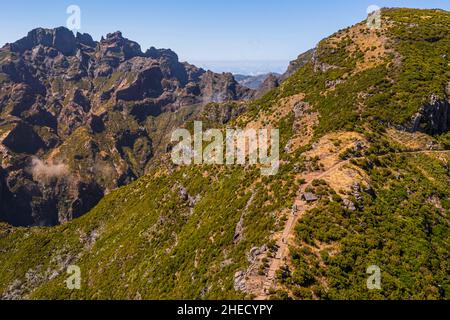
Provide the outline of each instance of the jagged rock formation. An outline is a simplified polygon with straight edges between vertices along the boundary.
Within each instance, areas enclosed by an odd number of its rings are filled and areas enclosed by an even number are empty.
[[[74,34],[66,28],[61,27],[54,29],[35,29],[17,42],[5,45],[0,51],[0,156],[2,172],[0,179],[2,203],[0,219],[15,225],[52,225],[70,220],[87,212],[108,192],[135,179],[144,173],[157,148],[163,149],[161,136],[169,134],[169,127],[164,131],[158,127],[157,117],[165,112],[175,115],[180,110],[215,102],[248,99],[254,94],[251,90],[239,85],[231,74],[216,74],[179,61],[177,55],[172,50],[151,48],[144,53],[138,44],[123,37],[120,32],[111,33],[96,43],[89,34]],[[32,160],[35,156],[49,168],[60,164],[68,167],[63,176],[50,175],[50,179],[36,180]],[[179,125],[189,114],[172,123]]]
[[[280,77],[274,74],[270,74],[264,81],[258,89],[255,95],[257,97],[261,97],[265,95],[266,93],[275,88],[279,87],[280,83]]]
[[[291,61],[286,72],[280,77],[280,81],[284,81],[285,80],[291,76],[302,67],[312,60],[314,55],[315,49],[312,49],[308,51],[299,55],[295,60]]]
[[[269,77],[274,78],[278,78],[282,75],[275,73],[270,73],[266,74],[262,74],[254,76],[250,75],[242,75],[238,74],[234,75],[235,79],[239,82],[238,83],[245,87],[255,90],[259,89]]]
[[[437,134],[441,134],[446,132],[450,130],[450,104],[447,96],[445,100],[438,97],[434,95],[432,95],[429,102],[425,105],[413,116],[409,129],[413,131],[421,131],[432,135]]]

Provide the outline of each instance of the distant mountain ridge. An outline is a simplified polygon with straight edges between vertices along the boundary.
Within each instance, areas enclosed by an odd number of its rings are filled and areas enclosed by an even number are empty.
[[[217,74],[180,61],[176,53],[169,49],[157,49],[153,47],[143,52],[139,44],[123,37],[121,32],[110,33],[97,42],[88,34],[75,34],[63,27],[52,29],[39,28],[29,32],[27,36],[0,49],[0,157],[2,161],[0,169],[0,186],[1,198],[0,219],[15,225],[54,225],[82,215],[94,206],[104,194],[135,179],[144,174],[154,154],[165,148],[163,142],[171,127],[181,123],[207,103],[250,99],[254,94],[252,90],[239,85],[231,74]],[[39,179],[33,173],[33,158],[38,159],[50,167],[61,163],[65,165],[69,178],[51,175],[51,179]],[[172,119],[170,124],[159,122],[160,117]]]
[[[282,74],[274,73],[266,73],[268,74],[263,74],[252,76],[253,75],[249,75],[235,74],[234,76],[237,82],[243,86],[255,90],[259,89],[267,78],[270,76],[280,77],[281,75]]]

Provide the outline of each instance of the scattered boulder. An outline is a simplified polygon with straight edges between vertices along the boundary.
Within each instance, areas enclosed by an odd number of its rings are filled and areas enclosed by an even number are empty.
[[[253,247],[250,251],[247,258],[250,263],[254,263],[261,254],[264,254],[267,250],[268,249],[266,245],[264,245],[260,247]]]
[[[243,217],[242,215],[236,226],[234,235],[233,239],[233,243],[236,244],[240,242],[243,238],[243,226],[244,220],[243,222]]]
[[[355,197],[358,202],[363,200],[361,193],[363,191],[360,184],[358,183],[356,183],[352,185],[352,195]]]
[[[182,201],[187,202],[188,206],[192,208],[201,200],[201,196],[199,195],[192,197],[192,196],[188,194],[187,189],[182,186],[179,186],[179,194]]]
[[[355,204],[351,201],[347,199],[344,199],[343,202],[344,205],[346,209],[347,209],[351,211],[356,211],[357,208],[356,208]]]
[[[299,101],[301,102],[296,103],[293,109],[295,117],[296,118],[300,118],[304,116],[306,111],[310,109],[310,107],[309,103],[303,101]]]
[[[247,287],[246,284],[246,273],[243,271],[239,271],[235,273],[234,280],[234,289],[239,292],[246,292]]]

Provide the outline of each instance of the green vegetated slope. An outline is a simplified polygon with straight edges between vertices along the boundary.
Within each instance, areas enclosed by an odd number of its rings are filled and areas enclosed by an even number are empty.
[[[442,99],[449,99],[445,92],[450,78],[450,28],[449,24],[450,14],[446,11],[399,9],[383,10],[381,29],[369,30],[365,22],[343,30],[320,42],[316,50],[315,57],[285,82],[281,89],[266,95],[262,102],[254,104],[253,113],[258,113],[261,109],[270,108],[276,100],[302,92],[306,94],[306,100],[314,105],[320,113],[321,120],[316,133],[321,134],[334,130],[353,130],[362,124],[375,119],[394,124],[404,124],[434,95]]]
[[[294,184],[279,188],[281,176],[273,180],[262,181],[250,189],[251,184],[259,177],[259,170],[224,169],[193,167],[171,173],[167,172],[158,177],[149,175],[109,195],[89,214],[68,224],[54,228],[10,229],[4,226],[1,232],[1,291],[10,290],[7,286],[17,281],[16,285],[22,294],[37,286],[29,297],[58,299],[67,298],[129,299],[140,298],[238,298],[243,296],[233,290],[234,272],[246,265],[246,256],[252,246],[266,242],[276,222],[272,212],[283,206],[292,196],[290,189],[294,190]],[[67,291],[64,281],[67,277],[65,270],[70,263],[80,266],[83,274],[82,291]],[[235,227],[244,211],[245,239],[236,246],[233,242]],[[190,197],[197,198],[195,208],[190,207],[188,200],[180,196],[180,188],[184,188]],[[277,188],[276,197],[266,191],[271,188]],[[210,176],[204,176],[204,172],[209,172]]]
[[[247,256],[251,248],[272,243],[272,234],[283,229],[284,219],[280,212],[291,208],[301,184],[297,178],[311,163],[301,155],[311,149],[321,136],[333,131],[356,131],[367,137],[368,147],[362,152],[350,150],[343,156],[366,173],[372,190],[353,200],[357,210],[350,211],[344,207],[342,197],[325,184],[315,183],[321,198],[317,208],[307,212],[296,227],[296,244],[291,249],[290,265],[277,272],[281,286],[273,292],[273,298],[373,299],[448,298],[450,294],[448,255],[449,249],[450,175],[448,167],[449,156],[422,153],[395,153],[409,151],[400,147],[385,134],[387,124],[408,126],[411,118],[433,96],[448,103],[446,89],[449,82],[450,14],[444,11],[399,9],[383,11],[383,29],[371,32],[363,23],[338,33],[320,43],[313,58],[280,86],[261,99],[250,103],[244,113],[231,123],[242,127],[251,120],[266,119],[263,123],[280,128],[282,161],[278,176],[262,177],[258,168],[233,166],[206,166],[174,167],[166,157],[147,176],[108,195],[87,215],[61,226],[50,228],[14,228],[4,225],[0,228],[0,295],[9,298],[93,299],[234,298],[252,297],[234,290],[234,274],[249,267]],[[278,101],[300,93],[319,115],[312,140],[305,146],[288,153],[284,147],[295,133],[293,112],[278,116]],[[383,272],[383,290],[369,292],[365,286],[367,265],[380,265]],[[67,265],[79,265],[82,272],[82,290],[67,290],[65,283]],[[448,132],[440,132],[429,139],[448,147]],[[243,237],[239,242],[234,240],[236,225],[243,218]],[[432,131],[425,118],[421,129]],[[319,251],[318,243],[326,245]]]
[[[296,230],[296,247],[291,251],[292,266],[278,272],[279,280],[299,299],[321,298],[326,299],[437,299],[450,297],[449,237],[450,187],[449,155],[438,157],[428,154],[383,155],[395,151],[393,140],[376,138],[378,145],[363,153],[364,158],[353,162],[370,178],[371,193],[363,192],[361,199],[350,198],[356,205],[356,211],[348,210],[336,192],[325,186],[318,206],[303,217]],[[340,40],[334,36],[321,42],[318,48],[319,60],[338,67],[322,73],[313,72],[313,63],[308,64],[287,81],[285,89],[277,95],[290,95],[298,91],[306,92],[306,99],[319,110],[321,117],[316,133],[320,135],[331,130],[358,130],[369,123],[372,130],[384,133],[384,124],[407,125],[412,117],[433,95],[448,103],[450,36],[450,14],[445,11],[401,10],[383,10],[383,31],[376,31],[378,37],[385,38],[386,55],[374,67],[356,72],[358,61],[364,60],[362,51],[352,48],[353,54],[347,54],[354,41],[347,30],[339,32]],[[368,265],[378,265],[382,271],[382,290],[368,291],[366,285]],[[339,80],[346,79],[330,93],[324,95],[326,80]],[[448,131],[436,137],[448,148]],[[430,124],[425,121],[421,124],[421,130],[430,131]],[[366,127],[362,132],[370,138]],[[368,51],[377,51],[374,45]],[[319,248],[318,243],[325,247]]]
[[[307,212],[296,229],[296,248],[291,251],[293,267],[281,270],[278,275],[280,280],[300,299],[320,298],[325,299],[449,299],[450,286],[449,271],[449,224],[448,215],[450,211],[450,173],[448,163],[450,156],[446,156],[446,162],[421,154],[412,156],[398,155],[390,155],[373,161],[364,159],[356,162],[370,177],[371,193],[363,192],[361,199],[355,199],[350,193],[350,197],[356,206],[356,210],[352,211],[347,208],[340,197],[325,187],[317,207]],[[366,281],[368,277],[366,273],[367,268],[373,265],[381,269],[381,290],[367,291]],[[325,246],[319,248],[317,242]]]

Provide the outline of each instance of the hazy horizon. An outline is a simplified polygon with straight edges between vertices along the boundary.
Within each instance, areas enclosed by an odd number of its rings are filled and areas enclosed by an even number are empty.
[[[277,73],[281,74],[286,71],[290,61],[286,60],[252,60],[254,61],[244,60],[241,61],[237,60],[192,60],[188,62],[204,69],[213,71],[217,73],[229,72],[236,75],[238,74],[243,75],[257,76],[258,75],[270,73]]]

